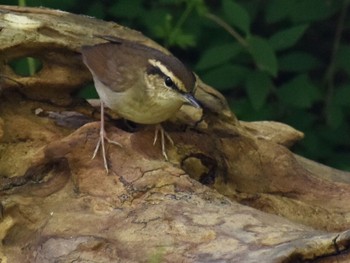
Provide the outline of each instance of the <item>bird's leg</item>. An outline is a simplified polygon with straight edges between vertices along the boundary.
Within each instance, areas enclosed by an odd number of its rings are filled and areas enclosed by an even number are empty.
[[[100,126],[99,139],[95,148],[92,158],[93,159],[95,158],[98,151],[101,146],[103,160],[104,164],[104,167],[108,175],[108,165],[106,156],[105,145],[105,140],[109,143],[122,147],[123,146],[119,143],[108,138],[106,132],[104,128],[104,105],[102,101],[101,102],[101,115]]]
[[[158,135],[160,132],[161,145],[163,157],[168,161],[168,157],[166,153],[165,144],[165,138],[167,138],[173,146],[174,144],[174,143],[172,139],[169,134],[165,131],[161,125],[162,124],[157,124],[155,128],[155,132],[153,144],[154,146],[158,139]]]

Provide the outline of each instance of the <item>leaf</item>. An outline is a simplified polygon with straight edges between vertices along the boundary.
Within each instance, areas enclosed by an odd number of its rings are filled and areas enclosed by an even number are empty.
[[[269,104],[258,110],[255,110],[249,100],[237,98],[228,101],[230,108],[234,110],[232,111],[240,118],[238,119],[243,119],[246,121],[253,121],[270,119],[274,119],[276,118],[275,114],[276,114],[275,104]]]
[[[290,11],[294,4],[295,0],[271,0],[266,2],[267,4],[266,9],[266,13],[265,18],[266,16],[266,22],[270,24],[278,22],[288,17]]]
[[[77,95],[78,97],[88,99],[95,98],[99,98],[99,97],[93,84],[89,84],[84,87],[80,89]]]
[[[102,3],[100,2],[93,2],[85,12],[86,15],[92,16],[97,18],[102,19],[104,18],[106,14],[105,13],[104,7]]]
[[[196,66],[197,69],[200,70],[206,69],[223,64],[229,61],[239,54],[242,50],[242,47],[237,43],[225,43],[227,44],[223,44],[212,47],[205,50],[202,56],[198,62]]]
[[[336,105],[333,103],[327,107],[326,117],[327,119],[327,123],[331,128],[335,129],[339,127],[342,123],[344,119],[344,115],[342,110],[340,106]]]
[[[182,29],[178,29],[176,33],[177,34],[171,34],[169,38],[168,45],[171,46],[178,46],[183,49],[185,49],[191,46],[195,46],[196,42],[195,37],[194,35],[185,33]]]
[[[167,10],[156,8],[154,9],[147,11],[149,12],[144,12],[140,14],[139,18],[141,22],[152,36],[157,38],[164,39],[166,35],[168,35],[172,27],[172,23],[171,18],[169,19]]]
[[[296,77],[287,83],[280,87],[277,93],[280,100],[286,104],[298,108],[306,109],[311,107],[313,103],[320,99],[321,95],[317,87],[312,84],[309,78],[305,73]]]
[[[222,6],[223,12],[226,18],[230,24],[237,27],[241,30],[246,34],[248,35],[250,32],[250,19],[249,15],[245,9],[238,4],[232,0],[223,0],[223,4]]]
[[[334,13],[340,5],[342,1],[336,1],[316,0],[304,0],[300,1],[296,1],[291,9],[290,14],[290,18],[293,23],[312,22],[326,19],[333,15]]]
[[[293,127],[294,127],[299,130],[303,131],[312,130],[315,125],[316,120],[315,115],[304,109],[293,108],[292,110],[292,114],[287,115],[283,118],[283,122],[287,123]],[[287,108],[290,105],[286,105]]]
[[[168,40],[169,37],[173,29],[173,16],[170,14],[166,13],[156,25],[153,25],[153,31],[156,37],[166,40]]]
[[[207,6],[205,2],[203,1],[205,0],[193,0],[194,2],[195,9],[196,11],[200,16],[204,16],[209,13],[208,7]]]
[[[349,107],[350,105],[350,84],[345,84],[345,85],[338,87],[334,92],[334,103],[337,105],[341,106],[345,106]]]
[[[133,19],[139,17],[142,12],[143,12],[142,5],[142,0],[131,0],[133,1],[127,0],[118,0],[120,1],[115,1],[113,5],[109,8],[108,7],[108,12],[115,17],[122,18],[126,18]]]
[[[75,8],[76,2],[77,1],[67,0],[55,1],[47,0],[43,0],[41,1],[29,1],[27,2],[27,6],[38,6],[38,5],[50,8],[64,10],[72,10]],[[14,1],[9,1],[8,5],[9,4],[14,4]],[[17,0],[16,2],[18,2]],[[3,2],[2,4],[4,4]]]
[[[277,64],[277,59],[274,51],[272,47],[267,40],[264,39],[260,37],[254,36],[252,36],[246,39],[249,46],[249,50],[258,68],[269,73],[271,75],[275,77],[277,74],[278,67]]]
[[[338,144],[343,146],[348,145],[346,146],[350,146],[350,140],[349,125],[347,121],[343,121],[339,127],[335,129],[330,133],[326,130],[326,129],[322,131],[321,136],[326,139],[333,144]]]
[[[247,68],[241,66],[235,65],[226,64],[222,66],[211,70],[206,73],[201,75],[203,81],[211,85],[220,90],[227,90],[242,83],[245,79],[249,71]]]
[[[266,101],[266,99],[270,91],[273,86],[273,84],[270,78],[266,73],[262,72],[254,72],[247,77],[246,86],[248,96],[252,105],[255,110],[257,110],[261,109],[264,105]]]
[[[346,45],[341,45],[337,53],[337,61],[336,59],[337,67],[338,67],[345,71],[349,76],[350,74],[350,62],[349,64],[350,58],[350,46]]]
[[[340,151],[335,153],[334,154],[334,150],[329,157],[328,155],[327,157],[328,162],[327,162],[329,166],[333,167],[337,167],[337,169],[343,170],[350,171],[350,164],[349,162],[350,158],[350,154],[347,152],[342,151],[341,153]]]
[[[295,72],[304,72],[316,69],[321,67],[322,66],[322,62],[317,58],[312,55],[305,52],[295,51],[293,51],[279,58],[279,67],[280,71]]]
[[[308,27],[310,26],[306,25],[300,25],[291,28],[280,31],[274,34],[269,40],[269,42],[273,48],[277,51],[279,50],[283,50],[291,47],[294,46],[303,35]]]
[[[329,145],[325,140],[318,136],[315,136],[315,131],[313,130],[309,130],[311,131],[305,131],[305,137],[302,142],[302,146],[303,144],[305,148],[305,153],[316,158],[324,158],[327,156],[331,155],[332,151],[332,150]],[[320,126],[316,128],[320,129]]]

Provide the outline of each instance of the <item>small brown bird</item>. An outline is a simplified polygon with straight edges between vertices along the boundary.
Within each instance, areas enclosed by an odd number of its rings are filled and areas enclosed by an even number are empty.
[[[91,46],[83,46],[81,50],[83,61],[90,71],[93,77],[96,89],[101,101],[101,119],[100,138],[95,150],[93,159],[101,145],[105,169],[108,173],[108,168],[104,144],[105,138],[108,142],[119,145],[120,144],[109,139],[106,135],[103,118],[104,110],[104,104],[109,108],[120,116],[135,123],[146,124],[158,124],[172,117],[180,108],[184,104],[189,104],[200,109],[200,106],[192,94],[194,90],[196,79],[193,73],[185,67],[183,63],[174,56],[165,54],[158,50],[138,43],[109,36],[98,36],[108,41],[108,42]],[[162,150],[163,154],[167,159],[164,147],[164,133],[161,128],[162,142]]]

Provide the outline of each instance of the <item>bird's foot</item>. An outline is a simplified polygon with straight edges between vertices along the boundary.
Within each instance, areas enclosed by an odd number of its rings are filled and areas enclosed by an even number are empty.
[[[174,147],[174,143],[172,139],[169,134],[165,131],[161,125],[162,124],[157,124],[155,128],[155,133],[154,138],[153,145],[155,145],[158,139],[158,134],[160,134],[161,146],[162,150],[162,154],[167,161],[168,161],[168,157],[166,151],[165,142],[165,138],[167,138]]]
[[[99,139],[95,148],[92,158],[93,159],[95,158],[99,149],[101,148],[102,152],[103,161],[104,163],[104,167],[107,173],[107,175],[109,171],[107,159],[106,155],[105,142],[106,141],[111,144],[121,147],[124,147],[118,142],[114,141],[107,137],[107,135],[104,128],[101,123],[100,132],[100,134]]]

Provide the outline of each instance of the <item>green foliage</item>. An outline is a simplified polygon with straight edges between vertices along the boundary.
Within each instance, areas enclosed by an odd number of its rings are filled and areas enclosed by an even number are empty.
[[[264,17],[266,22],[269,24],[271,24],[282,21],[287,19],[291,9],[292,9],[296,1],[292,0],[271,0],[269,1],[268,1],[266,6],[264,9],[265,13]]]
[[[236,27],[246,34],[247,35],[251,34],[250,33],[250,17],[247,11],[236,2],[235,1],[227,0],[222,0],[222,7],[224,15],[224,16],[231,25]]]
[[[311,72],[324,66],[319,58],[309,53],[302,51],[291,51],[287,53],[279,56],[279,70],[281,71],[298,73],[299,72]]]
[[[211,47],[204,51],[197,64],[196,65],[196,69],[199,70],[203,70],[220,65],[227,63],[233,59],[240,53],[242,52],[242,48],[238,43],[228,42],[230,43],[225,43]]]
[[[261,37],[254,36],[250,36],[252,37],[247,38],[248,47],[250,47],[248,49],[252,56],[254,61],[257,66],[259,70],[264,71],[275,77],[277,73],[278,68],[276,55],[272,47],[267,40]]]
[[[165,46],[196,71],[203,80],[222,92],[239,118],[245,120],[277,120],[290,124],[306,133],[306,137],[294,150],[303,155],[316,160],[345,169],[350,169],[350,47],[347,36],[350,23],[347,11],[350,0],[219,0],[215,1],[193,0],[107,0],[103,1],[87,0],[83,6],[79,0],[26,0],[27,5],[34,6],[41,5],[94,16],[108,20],[113,20],[123,25],[136,29]],[[4,4],[13,4],[11,0],[3,0]]]
[[[10,63],[10,65],[16,74],[17,74],[24,77],[33,75],[37,72],[42,68],[42,64],[41,61],[32,57],[24,57],[26,58],[21,58],[13,60]]]
[[[246,87],[247,94],[252,106],[254,110],[260,110],[265,104],[268,96],[274,86],[272,81],[269,75],[264,72],[258,71],[253,71],[247,76]]]
[[[284,50],[294,46],[297,42],[303,35],[308,27],[308,25],[298,25],[290,28],[284,29],[272,35],[269,40],[270,45],[277,51]]]
[[[299,75],[282,85],[280,87],[277,93],[279,99],[285,106],[289,106],[292,108],[308,109],[317,102],[321,98],[320,93],[316,86],[313,84],[307,75],[303,74],[304,75]]]

